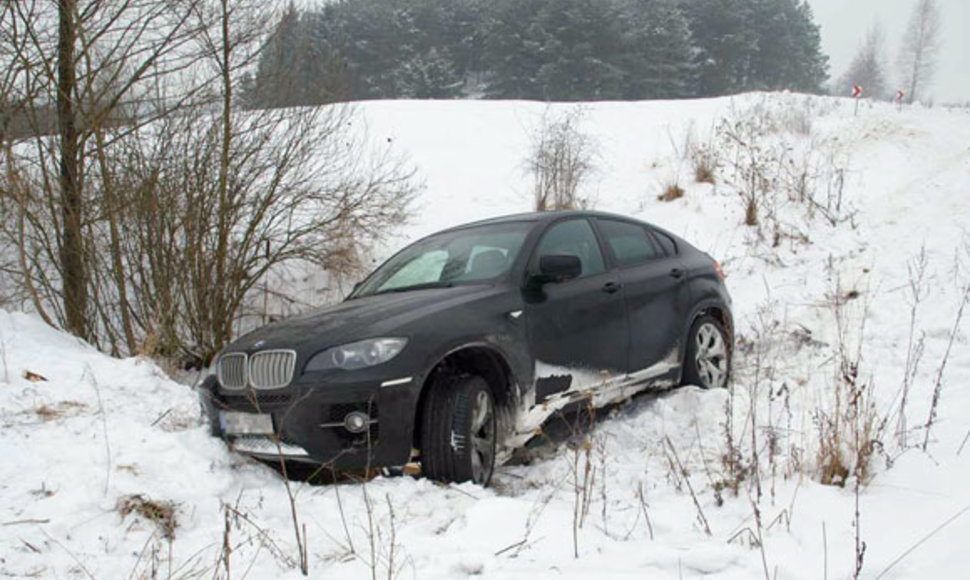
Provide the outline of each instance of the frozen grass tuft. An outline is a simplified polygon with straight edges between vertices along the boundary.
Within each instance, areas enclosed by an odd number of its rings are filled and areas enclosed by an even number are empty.
[[[177,507],[173,502],[153,500],[140,494],[134,494],[121,497],[116,504],[116,509],[125,520],[129,515],[135,514],[153,523],[165,539],[172,540],[175,536],[175,531],[178,527],[177,514]]]

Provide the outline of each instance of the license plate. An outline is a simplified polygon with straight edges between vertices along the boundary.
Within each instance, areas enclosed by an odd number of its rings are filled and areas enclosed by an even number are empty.
[[[257,414],[236,412],[222,411],[220,414],[220,423],[223,433],[233,435],[262,434],[273,434],[272,416],[269,414]]]

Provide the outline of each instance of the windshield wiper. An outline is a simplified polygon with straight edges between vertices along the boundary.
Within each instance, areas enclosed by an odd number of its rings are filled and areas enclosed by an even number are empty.
[[[414,290],[419,290],[437,288],[449,288],[455,286],[454,282],[446,281],[448,282],[432,282],[405,286],[390,288],[382,290],[369,294],[369,296],[380,295],[382,294],[406,292]]]

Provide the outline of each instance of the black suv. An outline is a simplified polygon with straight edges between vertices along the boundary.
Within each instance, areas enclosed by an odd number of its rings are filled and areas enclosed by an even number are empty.
[[[424,475],[440,480],[488,483],[494,467],[532,437],[549,416],[570,404],[587,401],[598,407],[621,400],[642,389],[692,384],[708,388],[726,386],[731,366],[732,314],[721,270],[716,260],[662,229],[624,217],[596,212],[551,212],[509,216],[457,227],[426,237],[398,252],[358,285],[345,302],[261,328],[233,342],[218,357],[199,389],[214,434],[225,438],[235,450],[263,459],[308,461],[342,469],[401,466],[418,459]]]

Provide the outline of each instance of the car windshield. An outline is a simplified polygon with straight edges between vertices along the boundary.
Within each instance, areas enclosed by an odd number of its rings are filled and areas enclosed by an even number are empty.
[[[379,267],[350,297],[355,298],[383,293],[451,286],[456,284],[481,282],[494,279],[506,273],[518,255],[531,224],[527,222],[506,223],[466,228],[445,232],[428,237],[404,249]]]

